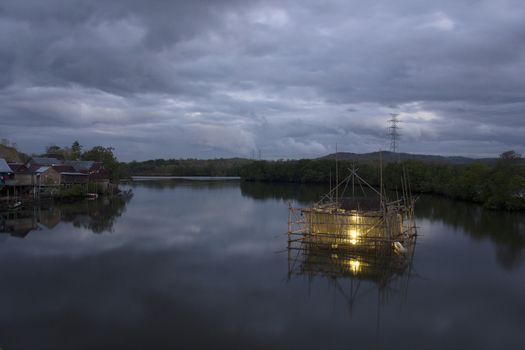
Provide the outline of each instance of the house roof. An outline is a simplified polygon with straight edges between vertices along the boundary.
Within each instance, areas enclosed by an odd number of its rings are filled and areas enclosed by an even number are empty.
[[[75,167],[73,167],[69,165],[56,165],[51,167],[59,173],[67,173],[76,172],[74,168]]]
[[[18,173],[26,173],[29,171],[27,167],[26,167],[24,163],[8,163],[9,167],[11,168],[13,172]]]
[[[62,172],[61,175],[79,176],[89,176],[89,174],[82,173],[76,172]]]
[[[0,158],[0,173],[11,173],[13,172],[11,168],[9,166],[5,160],[6,159]]]
[[[52,153],[45,153],[47,154],[42,154],[41,153],[40,158],[55,158],[60,161],[64,161],[64,156],[62,154]]]
[[[33,164],[36,164],[44,166],[48,166],[56,164],[61,164],[62,162],[56,158],[46,157],[33,157],[30,162]]]
[[[64,165],[68,165],[73,167],[76,171],[87,171],[91,169],[96,162],[94,161],[76,161],[68,160],[64,162]]]
[[[40,168],[41,166],[42,165],[35,164],[31,164],[28,169],[29,169],[29,172],[34,172]]]
[[[46,166],[42,166],[40,167],[34,171],[35,173],[39,174],[43,173],[52,167]]]

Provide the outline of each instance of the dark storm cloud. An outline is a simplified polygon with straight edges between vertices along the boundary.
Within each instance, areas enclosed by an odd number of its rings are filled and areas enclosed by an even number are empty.
[[[245,156],[259,148],[267,158],[315,156],[332,151],[336,142],[345,150],[359,152],[388,148],[384,123],[391,112],[399,113],[403,121],[402,151],[493,156],[510,147],[524,152],[525,68],[525,5],[520,1],[373,1],[207,1],[80,1],[10,1],[0,5],[0,136],[16,141],[26,152],[40,152],[47,143],[67,144],[78,138],[86,147],[98,144],[115,146],[121,158]]]

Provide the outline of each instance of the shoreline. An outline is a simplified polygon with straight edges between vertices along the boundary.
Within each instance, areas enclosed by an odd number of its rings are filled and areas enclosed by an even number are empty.
[[[203,181],[234,181],[238,180],[238,181],[242,180],[241,177],[235,176],[177,176],[155,175],[143,175],[139,176],[133,176],[128,180],[122,180],[123,182],[130,181],[138,181],[161,180],[182,180]]]

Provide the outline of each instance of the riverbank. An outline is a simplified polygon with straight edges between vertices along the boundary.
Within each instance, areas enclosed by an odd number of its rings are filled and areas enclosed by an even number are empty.
[[[383,184],[387,190],[398,190],[399,181],[404,174],[409,179],[411,190],[415,193],[423,193],[443,195],[449,198],[459,199],[481,204],[488,209],[517,210],[525,210],[525,167],[521,162],[517,162],[513,159],[501,159],[492,166],[482,163],[473,163],[465,165],[457,165],[445,163],[435,163],[412,160],[386,164],[381,173],[379,164],[366,164],[343,161],[338,162],[338,175],[339,179],[346,177],[352,167],[356,167],[360,175],[372,185],[378,187],[381,182],[380,174],[383,174]],[[286,183],[315,183],[324,184],[335,183],[336,175],[335,162],[331,160],[311,160],[305,159],[296,161],[255,161],[243,167],[240,175],[243,181]]]
[[[199,181],[237,181],[242,179],[237,176],[161,176],[153,175],[151,176],[132,176],[131,181],[138,181],[161,180],[178,180]]]
[[[4,197],[0,197],[0,211],[13,210],[23,206],[29,206],[45,202],[53,201],[53,200],[66,202],[75,201],[86,199],[92,199],[100,197],[117,195],[121,194],[125,194],[128,192],[122,192],[117,185],[109,183],[110,184],[88,184],[88,186],[82,185],[75,185],[67,187],[51,187],[45,189],[37,195],[28,194],[16,196]]]

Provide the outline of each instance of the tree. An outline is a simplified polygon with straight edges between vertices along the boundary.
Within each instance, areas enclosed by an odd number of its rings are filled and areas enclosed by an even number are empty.
[[[99,162],[106,164],[110,164],[118,161],[113,153],[114,148],[112,147],[95,146],[91,149],[83,153],[81,157],[82,160],[89,160]]]
[[[118,182],[122,178],[127,177],[127,168],[124,163],[119,163],[117,159],[113,153],[114,148],[112,147],[95,146],[91,149],[83,153],[81,157],[82,160],[89,160],[103,163],[104,167],[108,172],[111,180],[114,182]]]
[[[513,150],[508,150],[510,151],[506,151],[500,154],[500,159],[505,160],[514,160],[519,159],[521,158],[521,154],[516,152]]]
[[[49,144],[46,148],[46,153],[49,154],[61,154],[61,147],[55,144]]]
[[[72,143],[71,148],[71,156],[72,160],[78,160],[81,158],[82,152],[82,148],[84,148],[80,145],[78,140],[76,140]]]

